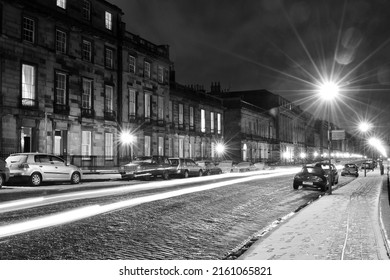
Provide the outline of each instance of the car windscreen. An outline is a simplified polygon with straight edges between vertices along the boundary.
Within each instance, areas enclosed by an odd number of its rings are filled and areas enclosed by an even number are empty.
[[[13,163],[22,163],[26,162],[27,158],[27,155],[11,155],[13,156],[9,156],[6,160],[7,164],[9,165]]]
[[[321,168],[317,167],[304,167],[302,170],[302,172],[306,173],[315,174],[323,174],[323,170]]]
[[[355,165],[353,164],[347,164],[346,163],[345,168],[355,168]]]
[[[171,165],[179,165],[179,159],[170,159]]]
[[[152,159],[150,157],[149,159],[135,160],[132,162],[136,164],[139,163],[152,163]]]

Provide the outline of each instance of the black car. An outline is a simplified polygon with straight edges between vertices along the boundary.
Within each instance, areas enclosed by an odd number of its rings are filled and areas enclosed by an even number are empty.
[[[121,175],[122,179],[132,179],[139,178],[148,179],[157,177],[161,177],[165,180],[169,179],[171,174],[173,171],[170,161],[168,157],[155,155],[157,156],[145,156],[137,157],[131,162],[120,167],[119,172]]]
[[[0,188],[2,187],[5,182],[7,182],[10,176],[10,172],[6,162],[4,160],[0,159]]]
[[[209,175],[218,174],[222,174],[222,169],[212,162],[207,160],[203,161],[197,161],[196,163],[202,167],[203,171],[203,175]]]
[[[346,164],[345,164],[341,172],[341,176],[347,176],[349,175],[357,177],[359,176],[359,169],[357,165],[353,163],[348,163]]]
[[[194,161],[194,160],[186,158],[169,158],[171,165],[172,169],[173,167],[174,173],[171,175],[184,178],[187,178],[193,176],[199,176],[197,177],[203,176],[203,168]]]
[[[313,187],[320,188],[321,191],[326,191],[332,181],[333,180],[329,177],[329,173],[321,167],[324,166],[320,163],[312,164],[304,165],[299,173],[294,176],[293,185],[293,189],[297,189],[301,186],[309,186]],[[328,170],[329,172],[329,167]]]

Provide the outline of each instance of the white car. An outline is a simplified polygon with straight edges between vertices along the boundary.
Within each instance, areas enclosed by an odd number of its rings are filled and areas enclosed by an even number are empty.
[[[6,160],[8,166],[10,170],[10,182],[19,180],[28,181],[31,186],[39,186],[42,182],[53,181],[68,181],[74,184],[79,184],[82,178],[82,170],[76,166],[68,164],[61,158],[53,155],[41,153],[16,153],[10,155]]]

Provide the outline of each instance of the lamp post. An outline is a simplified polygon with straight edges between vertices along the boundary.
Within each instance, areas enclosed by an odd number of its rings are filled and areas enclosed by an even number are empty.
[[[364,121],[359,124],[359,130],[365,135],[371,127],[371,125],[367,122]],[[365,158],[365,142],[363,145],[363,158]],[[363,162],[364,171],[364,175],[366,178],[366,166]]]
[[[320,86],[319,94],[322,99],[327,102],[326,112],[327,116],[328,128],[328,143],[329,165],[329,176],[330,180],[329,184],[328,193],[329,195],[332,194],[333,176],[331,170],[331,159],[332,137],[331,133],[330,114],[330,102],[337,97],[339,93],[339,89],[338,85],[332,82],[326,82]]]

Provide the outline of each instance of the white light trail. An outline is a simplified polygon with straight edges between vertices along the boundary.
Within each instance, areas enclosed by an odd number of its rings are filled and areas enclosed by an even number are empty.
[[[50,227],[72,222],[79,220],[114,211],[135,206],[141,204],[175,197],[187,194],[209,190],[217,188],[246,182],[254,180],[293,174],[297,171],[295,167],[286,171],[276,173],[256,175],[215,183],[208,184],[203,186],[193,187],[157,194],[130,199],[114,203],[103,205],[95,205],[79,208],[73,210],[40,217],[35,219],[2,226],[0,226],[0,238],[6,237],[39,229]],[[185,182],[182,180],[181,184]],[[158,182],[160,185],[162,182]]]

